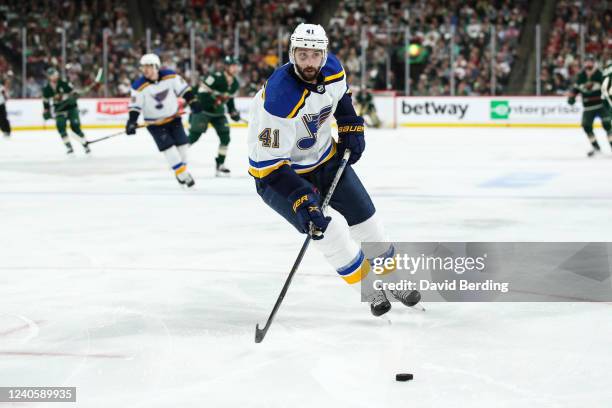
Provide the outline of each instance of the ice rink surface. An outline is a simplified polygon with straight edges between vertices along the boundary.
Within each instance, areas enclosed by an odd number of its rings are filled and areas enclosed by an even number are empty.
[[[396,304],[385,319],[373,318],[357,292],[343,282],[311,247],[263,344],[254,344],[254,324],[264,323],[304,238],[261,202],[246,171],[246,129],[233,129],[228,163],[234,174],[230,180],[213,178],[217,136],[210,130],[191,151],[190,169],[197,183],[195,191],[181,191],[150,137],[141,130],[136,137],[119,137],[95,144],[89,158],[75,145],[76,157],[67,158],[56,132],[15,132],[11,140],[0,140],[0,386],[77,386],[77,404],[46,404],[52,407],[437,407],[610,407],[612,396],[612,304],[600,303],[430,303],[425,314]],[[612,156],[606,143],[605,156],[594,160],[586,159],[587,141],[580,129],[434,129],[368,130],[366,153],[355,167],[369,191],[393,241],[612,241]],[[414,373],[414,381],[399,384],[394,377],[399,372]],[[115,132],[111,130],[87,130],[89,139]]]

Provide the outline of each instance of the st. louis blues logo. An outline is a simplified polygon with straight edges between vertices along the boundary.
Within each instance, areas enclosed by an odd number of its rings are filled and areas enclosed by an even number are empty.
[[[319,113],[313,114],[306,114],[302,116],[302,120],[309,134],[309,136],[302,138],[297,141],[297,145],[299,149],[305,150],[309,149],[315,145],[318,131],[327,119],[331,114],[333,106],[329,105],[322,108]]]
[[[157,104],[155,106],[156,109],[162,109],[163,107],[163,102],[167,96],[169,91],[168,89],[153,95],[153,97],[157,102]]]

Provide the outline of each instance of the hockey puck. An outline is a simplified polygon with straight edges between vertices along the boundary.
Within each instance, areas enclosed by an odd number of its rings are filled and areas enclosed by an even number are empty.
[[[396,374],[396,381],[408,381],[413,380],[413,374],[405,373],[398,373],[400,374]]]

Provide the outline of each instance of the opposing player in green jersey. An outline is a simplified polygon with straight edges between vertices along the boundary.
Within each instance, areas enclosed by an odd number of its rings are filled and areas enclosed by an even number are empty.
[[[581,94],[583,106],[582,125],[592,146],[592,150],[588,151],[588,156],[591,157],[602,152],[596,138],[593,129],[593,122],[598,115],[601,119],[602,125],[607,133],[608,140],[612,147],[612,127],[611,122],[612,118],[609,110],[602,99],[602,90],[603,74],[596,66],[594,58],[588,55],[585,61],[584,68],[577,76],[576,81],[569,95],[568,102],[571,106],[575,103],[577,95]]]
[[[77,136],[86,153],[90,153],[89,146],[81,127],[77,101],[78,94],[70,83],[61,78],[58,71],[54,68],[49,68],[47,71],[48,82],[43,89],[43,115],[44,121],[55,117],[56,127],[67,149],[67,153],[70,154],[74,153],[67,131],[67,122],[70,122],[70,127]]]
[[[240,86],[236,76],[239,66],[236,60],[230,56],[224,58],[224,72],[213,72],[202,81],[198,95],[198,99],[203,109],[202,113],[196,117],[191,117],[191,126],[189,134],[189,140],[192,145],[198,141],[202,133],[206,132],[209,123],[214,127],[219,138],[220,142],[216,159],[216,175],[222,177],[230,176],[230,170],[224,165],[230,141],[230,129],[228,121],[225,115],[225,106],[232,120],[236,121],[240,120],[240,115],[235,106],[234,97]]]

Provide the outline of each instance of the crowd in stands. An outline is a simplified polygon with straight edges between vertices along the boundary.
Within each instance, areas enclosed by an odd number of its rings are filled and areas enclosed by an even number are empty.
[[[132,25],[126,2],[95,0],[72,2],[5,0],[0,7],[0,73],[20,70],[22,49],[22,27],[27,29],[27,66],[26,97],[40,97],[46,79],[45,70],[52,65],[65,74],[77,88],[92,82],[98,67],[103,67],[104,38],[107,38],[108,96],[124,96],[129,94],[130,84],[138,75],[138,59],[148,50],[143,27],[151,27],[150,51],[159,54],[164,65],[177,70],[193,83],[213,70],[221,69],[222,56],[238,54],[242,68],[240,75],[241,95],[253,95],[278,65],[286,62],[290,31],[300,22],[312,20],[314,8],[310,3],[293,0],[235,0],[223,1],[189,0],[152,0],[150,18],[138,28]],[[373,0],[341,0],[326,28],[330,41],[330,50],[338,55],[344,65],[351,84],[376,89],[405,90],[405,63],[409,57],[412,95],[450,95],[454,77],[454,95],[485,95],[505,92],[528,11],[528,0],[400,0],[385,2]],[[578,1],[558,0],[555,21],[545,51],[541,76],[545,94],[559,94],[567,92],[572,77],[580,69],[578,36],[580,24],[587,22],[585,52],[599,55],[603,63],[610,57],[612,46],[612,14],[607,1],[585,0]],[[12,84],[12,95],[21,95],[21,81],[17,74]],[[191,68],[191,36],[193,29],[196,66]],[[62,29],[66,37],[66,61],[62,61]],[[104,87],[93,89],[89,96],[104,95]],[[406,47],[405,32],[409,26],[411,47]],[[366,45],[365,66],[362,66],[362,45]],[[495,90],[491,89],[491,73],[495,75]],[[495,52],[491,50],[492,32],[495,36]]]
[[[409,57],[404,35],[404,28],[410,26],[410,41],[421,54],[411,58],[411,88],[414,95],[450,95],[451,75],[455,76],[455,94],[460,95],[490,94],[491,66],[493,62],[496,78],[496,94],[504,91],[516,53],[518,42],[527,12],[527,0],[475,1],[448,1],[406,0],[391,2],[379,2],[375,0],[343,0],[329,23],[332,50],[340,55],[351,75],[353,83],[361,83],[364,68],[367,88],[404,90],[405,62]],[[367,47],[365,68],[361,66],[361,31],[365,31]],[[495,28],[496,44],[493,61],[491,55],[491,27]],[[454,48],[454,63],[451,68],[451,44]],[[391,67],[390,77],[387,79],[387,66]]]
[[[131,82],[138,76],[138,59],[147,51],[157,53],[165,66],[175,69],[193,83],[213,70],[221,69],[222,56],[235,54],[234,34],[239,33],[238,52],[242,68],[240,80],[243,94],[253,94],[258,90],[277,65],[287,60],[288,34],[297,24],[312,18],[312,5],[294,0],[279,0],[274,2],[245,0],[219,1],[187,0],[180,1],[156,0],[152,2],[154,19],[151,24],[150,50],[147,50],[146,35],[136,35],[125,3],[116,0],[108,1],[94,0],[79,2],[55,2],[51,1],[31,2],[16,0],[7,0],[0,8],[0,41],[6,46],[1,54],[10,53],[15,65],[21,66],[22,40],[22,27],[27,28],[27,70],[26,97],[40,97],[46,79],[45,70],[51,66],[58,68],[77,88],[91,83],[98,68],[103,66],[103,38],[107,39],[108,70],[106,75],[109,96],[128,96]],[[190,33],[195,32],[194,42],[196,70],[191,68],[191,42]],[[21,79],[13,81],[12,95],[21,95]],[[66,34],[66,61],[62,61],[62,28]],[[91,90],[90,96],[103,96],[103,86]],[[281,59],[278,52],[279,29],[282,30]]]
[[[0,40],[6,48],[4,50],[20,69],[23,37],[22,28],[26,28],[26,48],[27,68],[26,97],[40,97],[46,80],[46,69],[54,66],[77,87],[85,86],[92,82],[96,74],[97,68],[102,67],[103,51],[103,36],[108,35],[108,79],[113,88],[113,94],[125,94],[123,87],[135,73],[137,69],[133,62],[141,52],[142,40],[136,39],[130,26],[128,13],[125,5],[118,0],[106,1],[61,2],[49,1],[34,2],[15,0],[6,0],[0,8],[3,26],[0,30]],[[62,30],[65,34],[66,60],[62,61]],[[102,95],[102,88],[92,90],[93,95]],[[12,87],[20,87],[19,81],[15,81]],[[12,92],[17,95],[22,92]]]
[[[555,95],[564,95],[570,90],[574,77],[582,68],[582,57],[591,54],[598,62],[600,67],[604,66],[612,57],[612,1],[585,0],[577,1],[559,0],[556,5],[554,21],[544,55],[541,76],[542,89],[544,94]],[[581,43],[585,45],[581,51]],[[584,43],[580,38],[584,38]]]
[[[210,71],[223,68],[220,63],[223,56],[237,54],[241,65],[240,80],[242,87],[240,92],[244,95],[252,95],[259,89],[277,66],[287,61],[288,39],[290,33],[297,24],[311,20],[314,7],[309,3],[295,0],[261,1],[237,1],[214,2],[200,0],[180,1],[156,0],[154,9],[159,27],[172,27],[162,38],[159,34],[156,38],[156,45],[163,45],[163,49],[155,49],[166,63],[176,57],[176,49],[186,50],[183,55],[189,54],[189,33],[192,27],[195,33],[196,76],[207,76]],[[279,29],[281,33],[281,52],[279,56]],[[177,69],[181,70],[181,61],[175,61]],[[190,77],[192,73],[182,72]],[[188,66],[187,61],[183,61],[183,65]],[[236,43],[236,33],[239,39]]]

